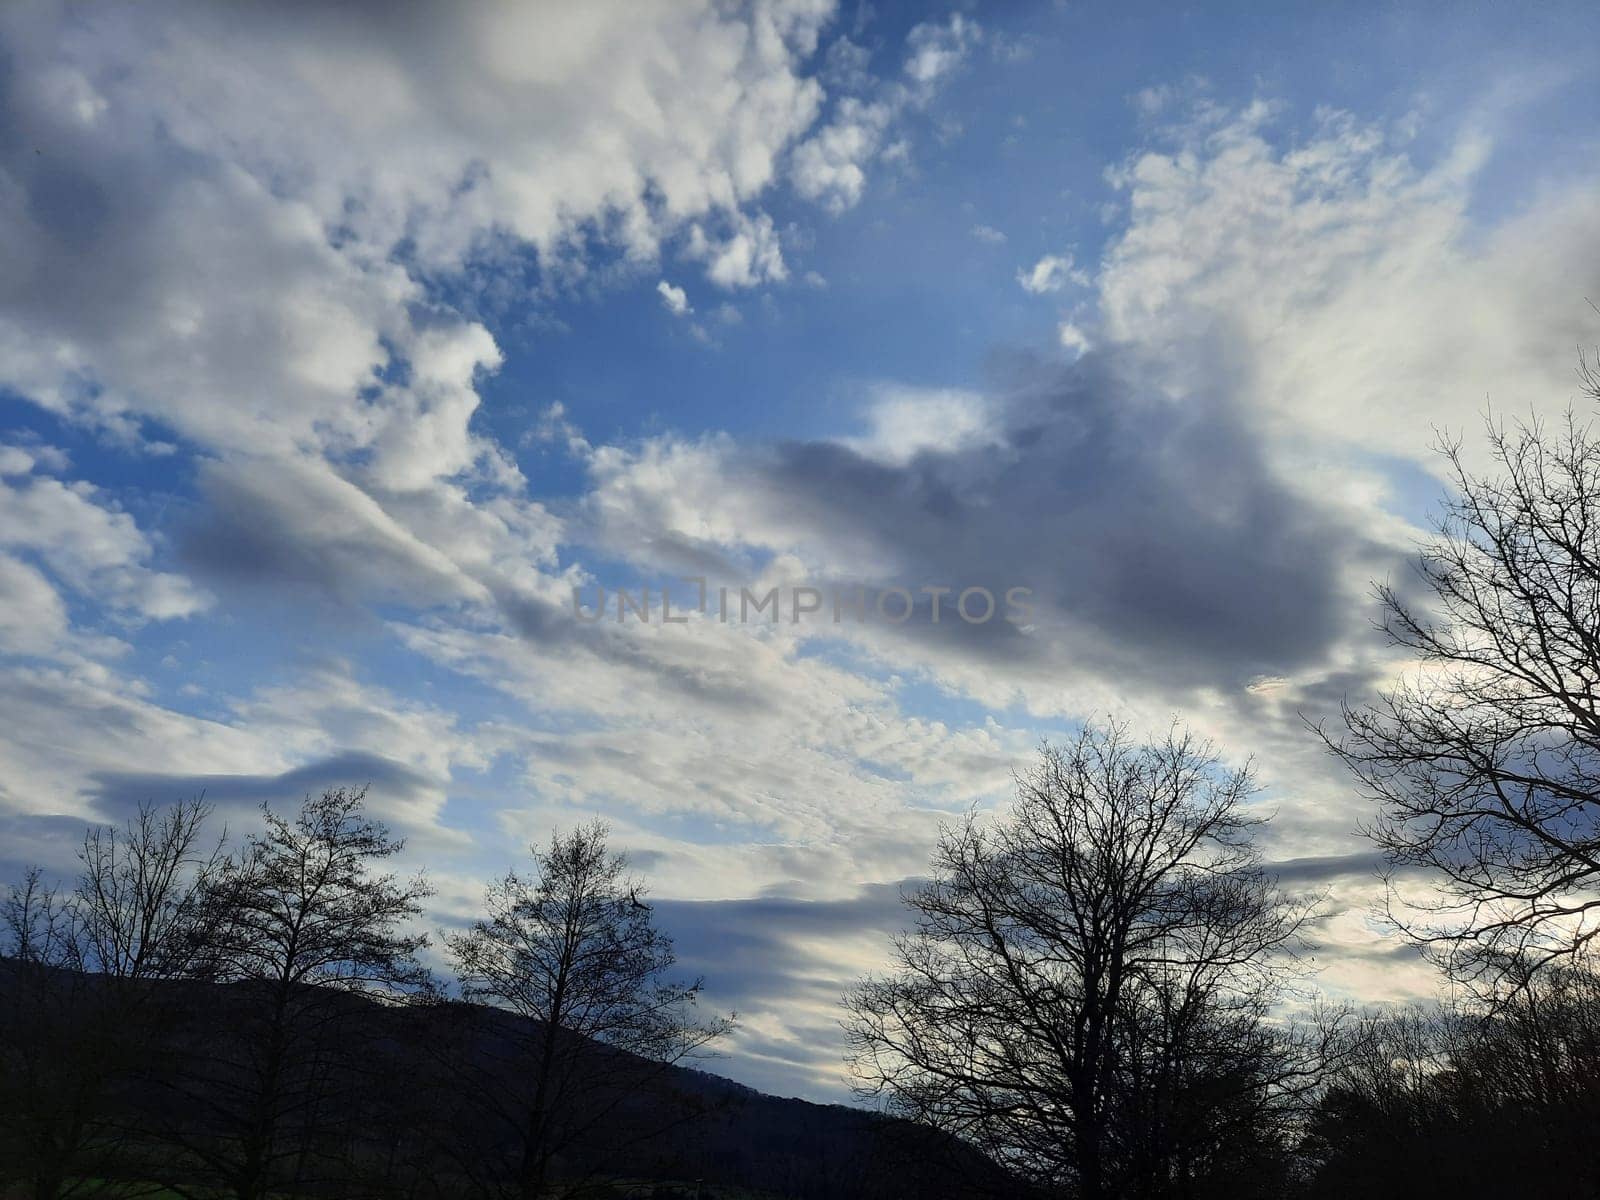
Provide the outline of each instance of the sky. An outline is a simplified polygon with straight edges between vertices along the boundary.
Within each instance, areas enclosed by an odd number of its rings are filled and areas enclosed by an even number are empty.
[[[708,1008],[740,1015],[714,1070],[776,1094],[845,1099],[838,1000],[853,978],[880,965],[942,822],[1001,806],[1039,742],[1109,718],[1152,737],[1183,720],[1259,777],[1262,852],[1287,886],[1328,889],[1315,987],[1367,1004],[1433,994],[1439,981],[1373,917],[1381,886],[1358,827],[1369,806],[1307,729],[1406,669],[1374,629],[1373,581],[1401,584],[1443,491],[1437,437],[1463,433],[1476,462],[1484,414],[1555,416],[1579,401],[1577,351],[1600,340],[1600,87],[1591,62],[1600,16],[1592,6],[721,2],[381,5],[8,3],[0,16],[0,866],[69,872],[84,825],[202,792],[230,828],[326,786],[360,785],[434,885],[431,928],[470,920],[484,885],[557,829],[600,815],[641,876]],[[777,587],[780,613],[738,611]]]

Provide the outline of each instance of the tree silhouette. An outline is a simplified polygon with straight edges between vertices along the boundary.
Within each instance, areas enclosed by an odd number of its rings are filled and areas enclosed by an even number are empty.
[[[474,1095],[504,1130],[513,1155],[505,1163],[479,1164],[487,1186],[530,1200],[544,1195],[557,1157],[605,1123],[607,1138],[618,1144],[628,1135],[628,1102],[667,1065],[682,1061],[731,1028],[728,1019],[699,1020],[692,1011],[702,983],[673,982],[666,977],[675,960],[671,940],[654,926],[652,909],[639,899],[643,885],[627,877],[625,859],[607,848],[607,827],[597,822],[554,836],[545,850],[532,849],[533,869],[530,878],[511,871],[485,891],[485,915],[447,942],[465,996],[529,1018],[503,1035],[504,1050],[496,1066],[471,1068]]]
[[[1280,1096],[1299,1093],[1308,1076],[1297,1055],[1270,1036],[1261,1019],[1276,994],[1310,905],[1285,898],[1259,867],[1243,805],[1252,788],[1248,770],[1223,772],[1209,746],[1176,729],[1161,745],[1135,746],[1123,728],[1090,726],[1062,748],[1045,747],[1036,765],[1019,779],[1014,808],[1000,820],[969,819],[942,835],[929,883],[906,895],[917,925],[895,941],[895,970],[863,981],[847,999],[849,1040],[861,1093],[886,1101],[892,1111],[958,1135],[1035,1185],[1081,1197],[1182,1194],[1227,1157],[1223,1150],[1269,1149],[1276,1132],[1261,1121]]]
[[[162,808],[144,802],[120,832],[113,826],[90,826],[79,855],[83,868],[76,886],[74,909],[79,921],[87,969],[126,981],[187,977],[205,952],[209,940],[205,922],[212,914],[205,901],[226,861],[221,840],[209,845],[202,842],[203,828],[212,810],[199,797]]]
[[[390,1001],[427,993],[431,979],[415,957],[427,939],[409,928],[429,890],[420,878],[403,883],[372,868],[400,851],[403,845],[364,812],[365,790],[336,789],[308,798],[292,820],[263,807],[265,827],[216,875],[206,895],[205,939],[196,972],[215,984],[199,1036],[191,1031],[175,1049],[185,1068],[174,1076],[176,1122],[165,1132],[182,1150],[168,1178],[180,1186],[198,1178],[243,1200],[257,1200],[270,1192],[315,1186],[344,1154],[338,1133],[355,1114],[338,1097],[363,1065],[359,1034],[364,1007],[352,997]]]
[[[1493,1006],[1470,1000],[1452,1005],[1420,1006],[1370,1017],[1354,1030],[1349,1048],[1332,1073],[1301,1148],[1314,1170],[1305,1194],[1316,1199],[1358,1195],[1378,1200],[1423,1195],[1495,1198],[1511,1195],[1582,1197],[1600,1194],[1600,1166],[1592,1151],[1592,1131],[1600,1115],[1600,979],[1584,961],[1534,962],[1505,965],[1521,982]]]
[[[12,1182],[25,1185],[32,1196],[47,1200],[62,1196],[77,1171],[96,1159],[101,1076],[97,1066],[98,1030],[85,1019],[88,1012],[80,932],[70,906],[36,868],[29,870],[0,903],[0,984],[0,1107],[8,1115],[0,1124],[0,1189]]]
[[[1559,430],[1537,422],[1488,428],[1493,474],[1473,473],[1458,442],[1441,447],[1455,487],[1418,565],[1432,608],[1414,602],[1393,585],[1379,588],[1389,638],[1418,657],[1422,668],[1370,704],[1344,707],[1344,730],[1324,737],[1382,807],[1372,833],[1395,869],[1423,872],[1423,888],[1392,892],[1391,918],[1459,979],[1504,982],[1504,965],[1542,962],[1573,954],[1600,933],[1600,494],[1600,441],[1571,415]],[[1600,380],[1585,372],[1588,393],[1600,400]]]
[[[204,849],[200,835],[209,810],[198,798],[162,809],[143,803],[123,827],[90,826],[79,854],[82,869],[71,893],[50,890],[37,868],[29,872],[0,912],[12,977],[4,993],[8,1018],[0,1048],[4,1085],[14,1088],[9,1131],[11,1169],[28,1176],[34,1197],[82,1196],[105,1189],[110,1164],[126,1164],[139,1148],[138,1131],[127,1128],[115,1093],[149,1071],[170,1015],[151,989],[158,982],[186,976],[204,947],[204,898],[222,863],[220,845]]]

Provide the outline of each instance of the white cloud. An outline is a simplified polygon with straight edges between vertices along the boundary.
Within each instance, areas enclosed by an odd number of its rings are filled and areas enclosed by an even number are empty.
[[[729,222],[725,236],[710,234],[698,223],[691,227],[685,251],[687,257],[705,262],[707,279],[725,289],[749,288],[768,282],[780,282],[789,277],[779,238],[770,216],[759,212],[754,217],[738,213]]]
[[[858,203],[865,189],[867,167],[876,159],[904,161],[909,154],[909,144],[903,138],[886,147],[884,143],[889,128],[907,113],[924,108],[932,101],[940,84],[958,65],[982,36],[980,27],[970,19],[955,13],[944,23],[921,23],[909,32],[902,81],[888,82],[869,99],[851,95],[839,100],[828,123],[799,144],[791,158],[791,177],[797,193],[838,215]]]
[[[32,471],[34,464],[34,459],[30,454],[20,447],[8,445],[0,445],[0,479],[10,476],[18,476],[25,475]]]
[[[1017,280],[1020,286],[1030,294],[1041,295],[1061,290],[1069,282],[1084,285],[1089,281],[1082,271],[1075,269],[1073,257],[1068,255],[1044,255],[1031,267],[1017,271]]]
[[[870,69],[871,51],[847,37],[840,37],[831,43],[826,53],[820,77],[823,84],[833,92],[850,93],[865,91],[873,81]]]
[[[1115,711],[1157,730],[1179,710],[1236,756],[1255,750],[1278,812],[1263,835],[1274,857],[1353,854],[1356,805],[1345,780],[1305,733],[1301,716],[1332,710],[1342,694],[1359,695],[1393,669],[1386,648],[1372,639],[1362,599],[1371,578],[1406,556],[1418,532],[1384,506],[1394,502],[1379,469],[1397,455],[1427,460],[1431,424],[1471,425],[1486,387],[1497,402],[1553,413],[1573,398],[1572,347],[1592,339],[1592,314],[1580,300],[1600,287],[1600,245],[1586,178],[1537,189],[1519,213],[1487,228],[1470,218],[1475,175],[1489,148],[1470,130],[1435,163],[1414,162],[1374,129],[1333,114],[1307,137],[1269,137],[1270,106],[1233,114],[1206,109],[1176,132],[1172,149],[1139,155],[1112,177],[1127,194],[1128,227],[1110,243],[1092,299],[1057,325],[1057,341],[1092,374],[1097,362],[1142,363],[1152,388],[1175,398],[1168,420],[1210,422],[1208,396],[1224,395],[1250,433],[1246,456],[1279,504],[1304,505],[1328,533],[1353,536],[1360,549],[1336,557],[1319,587],[1334,608],[1317,653],[1273,679],[1188,686],[1171,661],[1149,679],[1096,658],[1104,637],[1081,640],[1069,620],[1044,630],[1025,661],[967,661],[949,646],[862,636],[851,644],[895,670],[924,672],[941,686],[989,705],[1023,704],[1039,715]],[[878,495],[885,503],[903,487],[929,507],[877,543],[832,507],[809,508],[792,475],[766,471],[725,438],[601,455],[594,500],[627,557],[793,556],[802,575],[891,573],[915,563],[909,542],[961,536],[952,509],[995,501],[973,477],[987,469],[1008,486],[1018,480],[1019,432],[1035,438],[1048,421],[1098,447],[1083,397],[1068,389],[1052,406],[1020,410],[1008,428],[979,393],[885,388],[865,414],[869,432],[835,440],[876,464],[869,469],[810,450],[804,460],[848,486],[895,466]],[[1337,881],[1328,985],[1346,994],[1398,997],[1427,991],[1432,982],[1421,968],[1376,977],[1361,912],[1372,892],[1357,878]],[[1047,255],[1018,278],[1034,294],[1096,283],[1065,255]],[[952,455],[961,466],[937,472],[917,456]],[[1094,491],[1088,478],[1076,483],[1075,504]],[[1158,544],[1147,512],[1137,528]]]
[[[333,7],[289,18],[269,5],[219,12],[198,2],[84,12],[48,3],[0,11],[9,62],[7,132],[0,149],[0,385],[136,454],[176,448],[175,468],[196,473],[197,503],[178,526],[185,569],[226,595],[268,596],[311,618],[319,594],[349,616],[377,605],[404,612],[385,628],[408,650],[542,714],[568,706],[583,732],[462,726],[443,709],[388,693],[350,667],[301,669],[266,686],[213,673],[176,645],[164,654],[186,668],[181,705],[162,700],[172,675],[146,681],[108,666],[122,645],[72,626],[80,594],[120,626],[198,613],[210,600],[199,584],[163,568],[166,547],[96,487],[38,474],[67,464],[21,446],[0,451],[0,650],[41,659],[8,662],[0,713],[0,819],[45,811],[87,815],[109,780],[145,769],[142,797],[218,775],[290,790],[313,759],[347,770],[394,760],[374,805],[426,845],[450,849],[442,815],[462,776],[510,752],[536,798],[525,806],[495,796],[507,828],[599,805],[679,853],[662,872],[668,886],[691,890],[698,861],[672,822],[704,815],[738,831],[738,850],[703,852],[743,894],[784,881],[797,892],[850,889],[843,867],[895,879],[922,863],[938,815],[906,800],[961,802],[991,795],[1020,737],[995,729],[953,730],[900,713],[894,685],[803,656],[789,633],[728,638],[723,630],[574,633],[566,618],[576,531],[529,499],[515,460],[481,428],[479,386],[502,356],[485,323],[451,310],[450,291],[508,263],[530,268],[534,304],[591,274],[659,277],[663,259],[698,263],[712,286],[736,290],[786,280],[783,239],[762,204],[823,109],[822,87],[804,74],[831,3],[781,0],[744,9],[693,1],[682,4],[491,5],[460,12],[409,8],[378,24]],[[850,167],[883,152],[895,117],[927,103],[977,34],[959,18],[914,34],[893,89],[873,89],[859,53],[835,61],[889,115],[835,155],[838,174],[810,195],[862,194]],[[632,495],[675,511],[634,510],[634,530],[685,522],[687,500],[649,492],[647,455],[589,445],[564,414],[548,410],[547,435],[595,471],[594,511]],[[885,455],[951,435],[884,412],[876,433]],[[688,312],[688,291],[661,278],[662,303]],[[637,705],[664,718],[639,729]],[[34,853],[32,832],[7,852]]]
[[[590,471],[590,493],[559,518],[531,500],[516,464],[476,420],[482,379],[502,358],[485,325],[444,304],[435,283],[471,283],[473,266],[532,255],[534,289],[565,287],[616,258],[676,316],[690,314],[687,290],[660,277],[663,260],[696,262],[712,286],[733,291],[783,281],[791,270],[766,200],[779,177],[829,210],[847,210],[981,36],[964,16],[912,30],[895,79],[875,87],[864,50],[838,41],[826,65],[833,108],[805,72],[831,4],[616,3],[407,10],[375,25],[328,6],[287,19],[270,7],[8,8],[0,32],[15,52],[0,180],[0,382],[69,420],[147,451],[168,440],[198,462],[200,510],[183,543],[187,569],[219,587],[318,589],[351,608],[383,604],[389,634],[419,660],[526,709],[530,720],[466,729],[442,707],[387,693],[340,664],[204,697],[210,718],[178,713],[108,666],[117,647],[73,626],[73,598],[92,595],[119,625],[197,614],[209,601],[199,584],[165,569],[163,545],[99,489],[43,474],[69,465],[40,447],[0,447],[0,650],[53,659],[10,670],[0,704],[0,801],[11,811],[83,811],[97,777],[152,761],[174,774],[280,775],[340,751],[392,756],[414,777],[395,801],[397,820],[436,831],[461,776],[509,754],[528,800],[481,799],[519,837],[600,809],[635,846],[660,853],[660,886],[679,895],[742,897],[772,886],[831,900],[920,869],[940,810],[995,799],[1036,732],[980,721],[952,727],[901,711],[908,682],[1045,718],[1115,707],[1157,727],[1180,707],[1233,750],[1255,747],[1292,792],[1271,830],[1287,849],[1338,849],[1348,833],[1347,793],[1304,743],[1297,712],[1371,678],[1375,658],[1339,620],[1268,689],[1200,673],[1180,646],[1145,673],[1157,627],[1109,644],[1152,589],[1138,568],[1189,549],[1148,513],[1140,555],[1094,524],[1095,503],[1151,442],[1174,457],[1218,448],[1216,394],[1263,420],[1263,444],[1157,476],[1214,528],[1275,536],[1257,561],[1268,575],[1314,533],[1370,533],[1320,584],[1357,630],[1370,548],[1407,544],[1370,473],[1296,457],[1291,442],[1415,454],[1431,421],[1459,422],[1483,394],[1554,406],[1570,395],[1570,347],[1587,336],[1598,244],[1586,185],[1533,193],[1517,217],[1488,230],[1469,219],[1476,141],[1436,165],[1416,164],[1348,118],[1285,147],[1265,133],[1269,110],[1204,115],[1115,173],[1129,220],[1100,265],[1097,320],[1075,304],[1056,335],[1093,388],[1130,361],[1129,417],[1068,388],[1037,396],[881,385],[850,427],[805,449],[907,519],[891,530],[804,493],[779,457],[714,436],[593,446],[556,405],[531,430]],[[1025,543],[1034,560],[1083,568],[1029,653],[996,660],[987,648],[848,630],[818,656],[801,628],[583,627],[567,611],[587,553],[747,582],[1010,562],[995,546]],[[1046,255],[1018,277],[1036,295],[1093,283],[1068,255]],[[1278,526],[1281,482],[1316,497],[1305,526]],[[763,1030],[800,1046],[796,1017],[774,1000]],[[1217,598],[1197,553],[1195,598]]]
[[[1268,134],[1273,108],[1257,105],[1183,129],[1173,149],[1136,156],[1113,176],[1127,194],[1131,224],[1109,251],[1103,268],[1102,303],[1107,336],[1185,361],[1192,346],[1225,332],[1251,364],[1244,394],[1278,436],[1328,445],[1406,457],[1434,466],[1434,428],[1473,426],[1485,400],[1503,411],[1559,413],[1574,396],[1573,348],[1592,340],[1594,316],[1582,299],[1600,290],[1600,226],[1593,221],[1591,177],[1537,190],[1524,210],[1489,229],[1469,217],[1475,181],[1492,148],[1482,131],[1469,126],[1433,163],[1420,164],[1388,142],[1382,130],[1330,112],[1312,136],[1283,148]]]
[[[133,15],[113,9],[78,15],[52,3],[5,10],[0,32],[20,66],[7,87],[13,128],[0,167],[12,184],[0,191],[0,382],[54,411],[152,452],[162,428],[212,453],[370,459],[364,479],[389,492],[410,492],[465,473],[503,471],[505,457],[471,429],[478,375],[497,367],[501,354],[483,327],[424,301],[417,265],[436,278],[490,255],[531,250],[547,287],[588,268],[578,241],[645,263],[680,238],[718,287],[746,287],[787,277],[778,235],[755,200],[777,177],[777,164],[818,115],[822,88],[801,71],[833,6],[824,0],[783,0],[740,15],[713,5],[480,6],[466,13],[414,10],[374,25],[326,8],[292,20],[266,5],[230,14],[176,0]]]
[[[1068,321],[1061,323],[1058,329],[1058,341],[1061,347],[1070,351],[1080,357],[1093,347],[1087,334],[1075,323]]]
[[[944,23],[927,22],[915,26],[908,35],[907,42],[910,52],[905,65],[906,75],[918,85],[931,85],[950,73],[960,64],[970,50],[982,40],[982,31],[976,22],[956,12]]]
[[[420,282],[496,254],[532,252],[546,281],[588,269],[577,241],[644,262],[674,243],[721,288],[749,287],[787,277],[778,233],[755,199],[776,180],[776,164],[817,115],[821,88],[800,73],[833,6],[821,0],[783,0],[740,15],[713,5],[484,6],[467,13],[408,12],[374,27],[328,9],[291,21],[269,7],[242,9],[225,21],[203,4],[156,4],[136,19],[114,10],[79,15],[51,3],[0,12],[0,34],[19,67],[8,82],[12,133],[0,147],[0,383],[68,419],[151,454],[173,435],[200,455],[205,510],[186,532],[186,553],[228,586],[266,582],[319,589],[345,604],[387,599],[487,612],[551,588],[558,523],[524,496],[525,481],[506,451],[474,428],[482,375],[500,365],[500,351],[483,325],[454,314]],[[83,485],[27,479],[37,455],[8,446],[4,502],[41,534],[10,539],[69,588],[92,588],[129,620],[185,615],[205,602],[194,585],[148,566],[153,550],[133,522]],[[39,597],[19,568],[10,583]]]
[[[1145,118],[1155,118],[1172,102],[1177,90],[1171,85],[1154,85],[1142,89],[1133,96],[1131,102],[1138,113]]]
[[[677,318],[690,314],[693,310],[689,303],[686,291],[682,288],[671,284],[664,279],[657,282],[656,289],[666,310]]]
[[[27,476],[0,484],[0,549],[34,555],[67,587],[85,597],[91,597],[114,614],[131,621],[163,620],[190,616],[206,607],[210,599],[184,577],[150,568],[153,547],[131,518],[88,483],[65,483],[50,477]],[[37,587],[16,571],[12,583],[37,596]]]
[[[628,251],[648,255],[685,219],[737,208],[773,181],[777,156],[815,118],[821,87],[798,73],[833,5],[817,0],[780,0],[744,14],[705,3],[639,6],[616,0],[579,5],[487,4],[465,12],[421,9],[376,23],[328,10],[288,22],[269,8],[222,17],[201,5],[169,5],[169,20],[98,18],[84,41],[91,82],[116,59],[137,63],[130,85],[162,95],[179,141],[211,153],[236,145],[247,163],[290,173],[325,222],[349,224],[364,238],[385,245],[409,231],[433,263],[458,262],[482,233],[498,227],[545,250],[602,216]]]
[[[980,224],[974,226],[971,231],[972,236],[978,240],[987,244],[994,245],[1004,244],[1007,239],[1005,234],[999,230],[987,225]]]
[[[39,571],[11,556],[0,554],[0,654],[42,655],[55,649],[67,634],[68,626],[66,607],[53,587]]]
[[[979,393],[954,389],[922,389],[891,385],[877,386],[865,414],[870,430],[865,436],[844,439],[844,443],[861,453],[883,462],[903,464],[923,452],[945,453],[996,443],[998,439],[988,401]]]
[[[97,773],[136,770],[154,763],[170,773],[247,773],[284,770],[292,763],[268,742],[221,722],[179,714],[153,701],[143,688],[92,662],[75,661],[44,665],[8,665],[5,688],[0,690],[0,809],[12,814],[78,814],[88,818],[93,779]],[[29,856],[65,867],[72,862],[72,839],[60,840],[41,846]],[[20,846],[6,847],[7,854],[28,853]]]
[[[792,175],[795,187],[801,196],[818,201],[833,213],[842,213],[859,202],[866,185],[866,166],[877,152],[884,132],[894,115],[894,107],[886,102],[866,102],[850,96],[840,103],[832,120],[824,129],[800,145],[793,154]]]

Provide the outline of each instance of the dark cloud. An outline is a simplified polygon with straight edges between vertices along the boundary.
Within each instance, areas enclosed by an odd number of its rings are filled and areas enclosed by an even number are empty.
[[[179,550],[185,566],[213,585],[302,592],[343,607],[356,608],[364,602],[401,599],[419,608],[461,599],[470,589],[446,558],[404,532],[366,495],[330,470],[314,463],[232,459],[202,463],[197,474],[201,504],[180,531]]]
[[[35,866],[43,868],[58,882],[72,874],[76,867],[75,855],[81,845],[86,826],[82,818],[64,814],[32,814],[0,810],[0,892],[21,879],[26,870]]]
[[[1266,462],[1260,436],[1221,390],[1202,390],[1169,400],[1127,355],[1096,352],[1070,365],[1020,359],[1005,366],[1000,444],[950,451],[924,451],[903,464],[886,464],[834,442],[786,443],[762,469],[765,485],[785,497],[795,514],[820,532],[839,530],[854,543],[867,542],[900,583],[914,591],[925,584],[1032,588],[1041,632],[1078,662],[1110,672],[1160,676],[1179,685],[1233,685],[1317,663],[1352,625],[1345,569],[1355,561],[1382,575],[1393,556],[1335,513],[1290,487]],[[895,627],[902,636],[936,640],[975,658],[999,662],[1039,656],[1038,640],[1021,637],[1006,622],[914,621]]]
[[[363,752],[346,752],[276,775],[215,774],[211,775],[184,775],[103,771],[93,776],[89,793],[97,812],[110,822],[121,822],[143,803],[165,804],[202,795],[222,820],[251,816],[264,802],[279,807],[294,807],[307,796],[335,787],[370,787],[370,804],[381,815],[437,786],[437,782],[393,760]]]
[[[1340,878],[1363,877],[1371,879],[1381,876],[1385,865],[1381,853],[1372,851],[1338,855],[1298,857],[1264,864],[1264,869],[1284,885],[1309,884],[1323,884]]]
[[[1341,945],[1338,951],[1338,958],[1343,961],[1355,961],[1373,964],[1380,967],[1396,963],[1407,964],[1427,961],[1427,952],[1424,946],[1397,938],[1393,938],[1357,946]]]
[[[834,901],[813,901],[773,896],[721,901],[662,900],[654,902],[660,926],[674,936],[680,967],[687,975],[705,977],[710,1000],[730,1008],[780,1008],[798,1000],[831,1004],[838,1000],[851,975],[846,965],[819,960],[807,940],[838,938],[880,930],[886,936],[906,925],[907,915],[900,898],[903,883],[866,885],[852,898]]]
[[[585,656],[605,665],[626,669],[659,684],[666,693],[735,716],[772,710],[775,700],[761,688],[759,682],[729,670],[717,670],[704,660],[686,662],[663,657],[656,643],[630,636],[628,626],[605,617],[593,619],[596,589],[584,589],[581,598],[584,611],[592,616],[579,620],[570,604],[558,605],[508,586],[495,589],[495,600],[501,614],[515,632],[549,652]],[[653,620],[659,614],[660,590],[651,594]],[[607,611],[615,613],[615,592],[607,590]],[[559,706],[564,698],[551,697],[552,704]]]
[[[253,619],[272,619],[286,595],[294,598],[293,620],[368,621],[374,603],[396,602],[418,610],[447,606],[471,599],[493,605],[507,628],[548,654],[596,662],[635,673],[671,694],[732,715],[771,710],[775,700],[743,674],[661,656],[659,647],[612,620],[579,620],[565,596],[560,604],[491,572],[471,580],[431,546],[409,536],[366,495],[335,474],[311,464],[238,459],[203,463],[199,473],[200,502],[183,526],[178,547],[187,570],[240,605],[249,605]],[[585,697],[556,697],[551,703],[584,705]],[[594,604],[594,590],[582,596],[586,610]],[[615,611],[615,592],[607,591],[610,610]],[[660,592],[654,591],[651,605],[660,606]]]

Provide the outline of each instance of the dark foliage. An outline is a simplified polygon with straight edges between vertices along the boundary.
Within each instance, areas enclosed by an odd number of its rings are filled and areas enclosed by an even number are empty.
[[[1594,1150],[1594,1131],[1600,1121],[1600,977],[1581,964],[1547,968],[1528,977],[1526,963],[1505,965],[1527,985],[1492,1009],[1417,1009],[1372,1019],[1359,1030],[1339,1069],[1333,1074],[1310,1123],[1303,1149],[1314,1171],[1307,1195],[1317,1200],[1359,1196],[1373,1200],[1430,1195],[1486,1200],[1525,1195],[1557,1200],[1587,1200],[1600,1195],[1600,1158]]]

